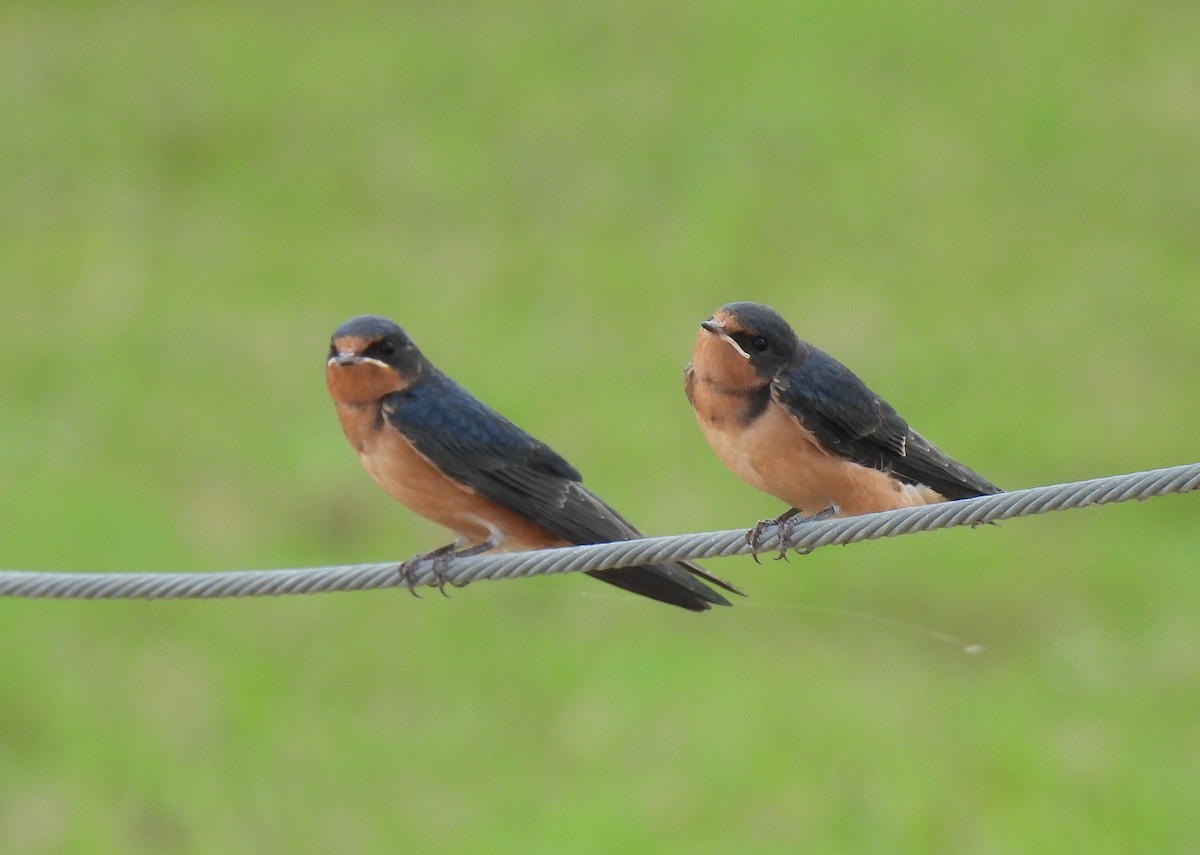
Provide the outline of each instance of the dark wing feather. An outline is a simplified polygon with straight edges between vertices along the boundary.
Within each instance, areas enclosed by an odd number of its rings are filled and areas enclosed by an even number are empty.
[[[444,375],[436,374],[408,390],[390,395],[383,402],[387,420],[440,470],[484,496],[528,518],[557,537],[574,544],[591,544],[639,538],[642,534],[622,516],[583,486],[579,472],[550,448],[478,400]],[[709,603],[728,604],[726,600],[693,578],[697,575],[732,592],[739,590],[688,561],[596,572],[597,577],[628,590],[695,610],[707,609]]]
[[[860,465],[888,472],[907,483],[927,486],[951,500],[995,493],[1000,490],[974,471],[952,459],[910,427],[888,403],[872,391],[851,371],[828,354],[810,346],[809,356],[800,368],[779,376],[771,386],[774,399],[801,422],[825,448]]]
[[[634,538],[640,534],[624,519],[582,486],[579,472],[553,450],[442,376],[384,399],[388,421],[410,441],[418,451],[446,474],[511,510],[524,515],[559,538],[579,544]]]

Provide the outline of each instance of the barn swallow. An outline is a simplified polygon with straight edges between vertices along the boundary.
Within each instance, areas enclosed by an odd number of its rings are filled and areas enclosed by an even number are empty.
[[[761,521],[747,536],[755,544],[766,526],[787,523],[800,514],[808,518],[859,514],[998,493],[998,487],[948,456],[913,429],[887,402],[868,388],[849,368],[799,337],[779,314],[765,306],[748,301],[727,304],[701,324],[691,363],[685,369],[684,387],[706,440],[725,465],[746,483],[787,503],[791,508],[777,519]]]
[[[580,473],[557,453],[472,396],[428,361],[402,328],[386,318],[368,315],[350,319],[333,333],[326,365],[326,381],[344,432],[367,471],[382,488],[413,511],[454,531],[456,542],[402,564],[400,571],[413,587],[408,569],[424,558],[434,557],[437,576],[450,558],[495,550],[529,550],[636,539],[642,535],[627,520],[582,485]],[[596,578],[632,592],[697,612],[730,602],[699,579],[735,593],[742,592],[693,563],[674,562],[587,572]]]

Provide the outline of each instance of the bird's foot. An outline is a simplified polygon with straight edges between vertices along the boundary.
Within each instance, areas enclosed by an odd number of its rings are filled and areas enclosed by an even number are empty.
[[[778,527],[779,551],[775,559],[786,559],[789,540],[796,526],[805,523],[827,519],[836,515],[838,509],[832,505],[823,510],[807,516],[801,516],[802,512],[796,508],[792,508],[778,517],[760,521],[746,532],[746,541],[751,546],[753,559],[760,564],[757,553],[764,533],[769,528]]]
[[[449,562],[449,556],[454,552],[455,544],[448,544],[432,551],[415,556],[398,565],[397,570],[401,578],[404,582],[410,594],[419,597],[416,591],[417,570],[425,561],[432,561],[431,569],[439,590],[444,596],[445,572]]]
[[[776,518],[761,520],[745,533],[746,540],[752,550],[752,556],[756,563],[760,563],[758,553],[763,534],[767,529],[777,526],[783,526],[802,512],[796,508],[791,508]],[[780,537],[781,543],[784,531],[780,529]],[[784,555],[782,550],[780,556]]]
[[[419,555],[405,561],[398,566],[397,570],[412,595],[420,597],[416,592],[417,569],[427,561],[431,562],[430,570],[437,588],[442,595],[448,597],[445,591],[445,584],[456,585],[447,578],[447,571],[452,560],[477,555],[494,548],[496,544],[490,539],[479,544],[458,550],[453,542],[430,552]]]

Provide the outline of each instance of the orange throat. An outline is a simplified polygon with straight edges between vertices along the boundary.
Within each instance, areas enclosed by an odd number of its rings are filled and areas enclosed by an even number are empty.
[[[701,328],[698,335],[693,352],[692,368],[696,381],[706,386],[728,392],[749,392],[762,386],[763,382],[746,356],[730,341],[713,332]]]
[[[348,365],[340,365],[331,359],[326,366],[326,380],[328,391],[337,404],[364,405],[406,388],[397,372],[387,366],[372,360],[364,361]]]

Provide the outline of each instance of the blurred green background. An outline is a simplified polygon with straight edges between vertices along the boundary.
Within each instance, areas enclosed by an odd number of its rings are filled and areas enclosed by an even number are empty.
[[[571,459],[594,489],[652,534],[740,527],[783,509],[726,473],[702,441],[679,385],[699,321],[729,299],[765,301],[853,368],[941,447],[1007,488],[1197,461],[1200,411],[1200,5],[1185,2],[805,3],[232,3],[6,3],[0,10],[0,568],[203,571],[399,559],[446,542],[445,532],[406,513],[368,479],[342,437],[321,377],[329,332],[348,316],[373,311],[398,319],[443,370]],[[0,601],[0,852],[142,853],[479,851],[1190,852],[1200,837],[1200,617],[1195,498],[1185,496],[822,551],[787,563],[709,562],[751,595],[732,609],[697,616],[639,599],[580,576],[480,584],[443,599],[394,591],[261,600],[156,603]]]

